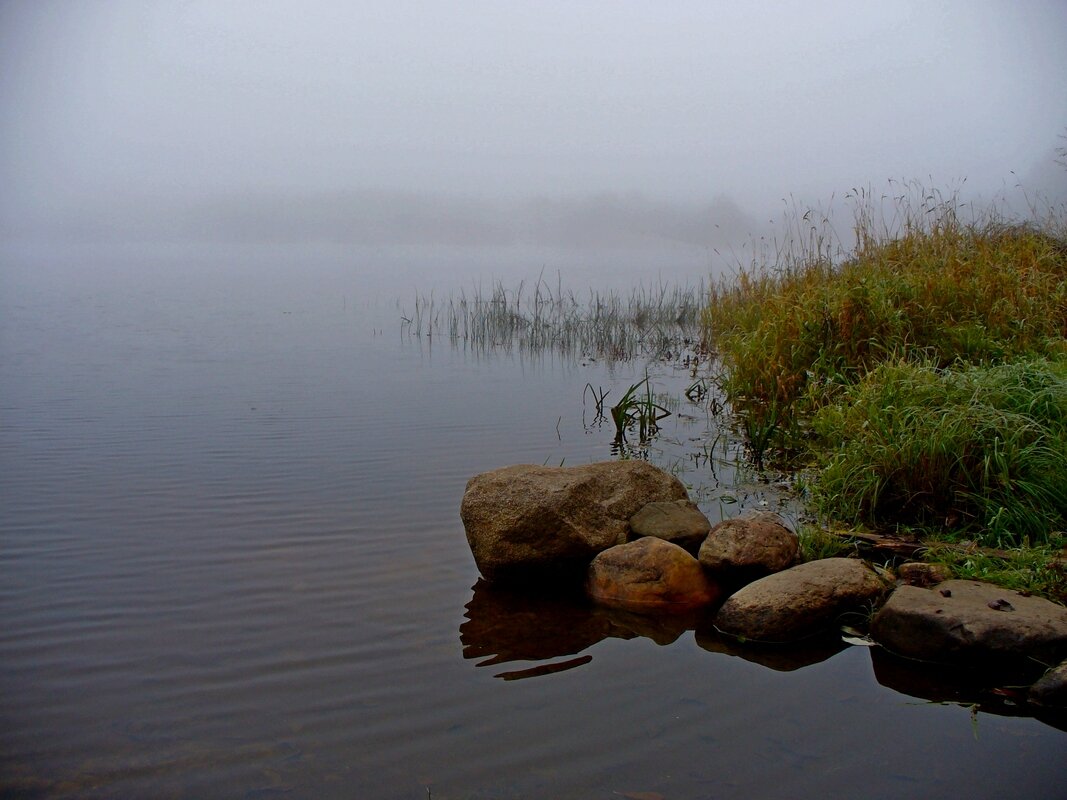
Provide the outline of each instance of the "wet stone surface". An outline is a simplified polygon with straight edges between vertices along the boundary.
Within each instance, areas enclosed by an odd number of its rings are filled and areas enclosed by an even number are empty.
[[[844,558],[832,558],[805,563],[766,577],[749,584],[735,593],[725,602],[715,618],[715,626],[724,633],[757,641],[780,642],[800,639],[830,628],[843,614],[850,612],[861,613],[881,598],[887,588],[884,582],[865,562]]]
[[[916,659],[951,663],[972,661],[979,658],[1006,662],[1033,659],[1046,663],[1057,663],[1067,656],[1067,609],[1043,598],[1028,596],[984,582],[951,579],[929,589],[907,586],[898,588],[872,620],[872,634],[876,641],[897,654]]]

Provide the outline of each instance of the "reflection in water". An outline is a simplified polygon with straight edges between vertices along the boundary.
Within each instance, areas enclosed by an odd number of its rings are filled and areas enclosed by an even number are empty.
[[[617,635],[608,620],[594,613],[593,609],[578,596],[563,594],[543,595],[493,586],[480,579],[473,588],[473,597],[466,607],[467,620],[459,627],[464,658],[483,659],[477,666],[489,666],[514,661],[540,661],[578,654],[607,637]]]
[[[710,652],[739,657],[747,661],[781,672],[793,671],[825,661],[850,646],[836,632],[830,635],[814,637],[787,644],[741,643],[736,638],[724,635],[711,627],[697,631],[696,642],[702,648]]]
[[[696,631],[696,642],[703,650],[737,657],[779,671],[791,671],[827,660],[848,646],[838,635],[814,638],[790,645],[742,644],[735,639],[718,633],[710,623],[715,608],[684,614],[651,615],[593,605],[579,592],[543,594],[529,590],[504,588],[479,580],[473,588],[473,595],[466,607],[466,620],[459,628],[465,659],[484,659],[477,666],[490,666],[515,661],[547,661],[567,656],[576,656],[606,638],[632,639],[642,636],[662,646],[673,644],[687,631]],[[495,675],[507,680],[547,675],[590,663],[592,655]]]
[[[645,615],[595,606],[579,593],[569,592],[544,594],[496,586],[480,580],[474,585],[472,598],[466,607],[466,621],[459,627],[464,658],[482,660],[476,666],[490,666],[515,661],[543,661],[577,655],[606,638],[630,639],[641,636],[664,646],[674,643],[684,632],[695,628],[704,618],[699,615]],[[589,663],[593,656],[588,655],[522,670],[502,673],[495,676],[508,680],[551,674]]]
[[[494,676],[507,680],[518,680],[526,678],[542,676],[562,672],[592,662],[592,655],[585,655],[570,660],[537,666],[527,669],[500,673]]]
[[[1055,728],[1067,731],[1067,712],[1041,709],[1026,703],[1027,687],[1040,676],[1044,668],[1040,667],[1012,674],[960,667],[925,663],[898,657],[879,647],[870,648],[874,674],[879,683],[900,693],[932,703],[958,705],[970,708],[974,711],[1009,717],[1034,717]]]
[[[651,615],[593,605],[579,591],[546,594],[525,589],[499,587],[480,580],[472,587],[473,595],[466,607],[466,621],[459,627],[464,658],[482,660],[476,666],[492,666],[514,661],[546,661],[579,654],[606,638],[631,639],[642,636],[662,646],[673,644],[687,631],[696,631],[697,645],[710,652],[734,656],[779,671],[791,671],[827,660],[848,646],[837,635],[814,638],[790,645],[772,645],[742,644],[733,638],[719,634],[710,623],[714,609],[683,614]],[[593,656],[587,655],[521,670],[501,673],[495,676],[508,680],[552,674],[589,663]]]
[[[793,672],[828,660],[850,646],[838,631],[788,644],[744,643],[718,632],[710,622],[714,609],[683,615],[646,615],[593,605],[579,590],[546,593],[528,588],[505,588],[480,580],[472,587],[473,595],[466,607],[466,621],[459,627],[464,658],[479,659],[478,667],[493,666],[516,661],[537,662],[533,666],[497,673],[494,677],[509,681],[555,674],[591,663],[593,655],[582,653],[602,640],[646,638],[663,647],[675,643],[686,631],[695,631],[696,644],[705,651],[738,658],[780,672]],[[933,703],[952,703],[1001,716],[1034,717],[1056,728],[1067,730],[1067,714],[1037,709],[1025,702],[1026,687],[1040,676],[1040,669],[1012,676],[922,663],[899,658],[876,646],[869,648],[875,677],[880,684],[903,694]]]

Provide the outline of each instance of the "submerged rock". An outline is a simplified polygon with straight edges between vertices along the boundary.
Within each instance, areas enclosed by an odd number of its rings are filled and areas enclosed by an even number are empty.
[[[663,501],[648,503],[630,519],[631,535],[635,537],[650,536],[666,540],[682,547],[694,554],[711,530],[711,523],[693,502],[686,498],[673,501]]]
[[[655,537],[646,537],[610,548],[595,557],[588,568],[587,591],[596,602],[614,607],[637,611],[686,611],[711,603],[718,595],[717,587],[707,578],[699,562],[681,547]]]
[[[731,596],[718,612],[713,624],[721,631],[734,636],[758,641],[781,642],[799,639],[829,628],[841,615],[851,611],[863,612],[866,606],[880,599],[887,589],[885,583],[865,562],[846,558],[830,558],[805,563],[760,579],[744,587]]]
[[[1062,709],[1067,709],[1067,660],[1050,670],[1030,688],[1027,699],[1032,704],[1049,708]]]
[[[795,533],[787,528],[776,514],[763,513],[723,521],[711,529],[699,550],[699,559],[702,565],[717,577],[736,582],[747,582],[785,569],[795,562],[799,549],[799,540]]]
[[[897,654],[916,659],[949,663],[972,662],[977,658],[1010,661],[1032,658],[1047,663],[1057,663],[1067,656],[1067,609],[1043,598],[1025,596],[989,583],[964,580],[948,580],[929,589],[907,586],[898,588],[874,618],[871,632],[876,641]]]
[[[597,553],[627,541],[630,532],[629,519],[648,503],[687,499],[685,486],[675,477],[641,460],[604,462],[572,467],[550,467],[530,465],[509,466],[477,475],[468,482],[461,504],[461,516],[469,545],[481,575],[490,580],[541,570],[583,570]]]

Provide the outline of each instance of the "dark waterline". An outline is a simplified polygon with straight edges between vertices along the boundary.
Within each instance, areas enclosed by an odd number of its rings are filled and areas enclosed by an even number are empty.
[[[579,463],[609,458],[613,431],[582,425],[585,383],[621,393],[645,368],[508,353],[476,353],[400,336],[393,301],[400,287],[366,279],[374,265],[327,257],[257,264],[228,253],[215,264],[127,260],[120,268],[54,258],[34,264],[7,256],[0,274],[0,686],[0,794],[31,797],[346,797],[443,798],[606,797],[654,791],[668,798],[738,797],[1061,796],[1066,733],[988,696],[972,719],[971,701],[866,648],[824,643],[788,655],[736,650],[705,630],[682,630],[569,602],[511,597],[480,587],[458,517],[459,498],[471,474],[508,463]],[[681,473],[711,517],[737,511],[704,467],[685,461],[689,443],[705,439],[712,421],[693,408],[680,407],[653,458]],[[435,264],[413,261],[404,272],[439,282]],[[687,376],[653,364],[654,381],[677,386]],[[746,502],[775,502],[756,488]]]

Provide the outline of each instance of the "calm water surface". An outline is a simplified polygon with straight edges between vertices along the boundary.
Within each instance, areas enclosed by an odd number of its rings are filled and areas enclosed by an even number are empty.
[[[5,255],[0,283],[0,793],[10,797],[609,798],[900,797],[1064,797],[1067,733],[989,695],[955,698],[951,687],[867,648],[817,643],[793,652],[736,651],[712,634],[595,610],[565,599],[516,596],[480,586],[457,513],[464,483],[474,473],[510,463],[582,463],[611,457],[611,431],[591,426],[581,399],[586,382],[620,394],[646,368],[517,353],[478,353],[400,335],[395,297],[422,285],[447,285],[432,258],[201,256]],[[651,458],[680,471],[710,517],[736,513],[732,493],[686,453],[714,436],[714,420],[683,401]],[[677,390],[687,375],[653,364],[656,385]],[[756,490],[745,502],[776,501]]]

